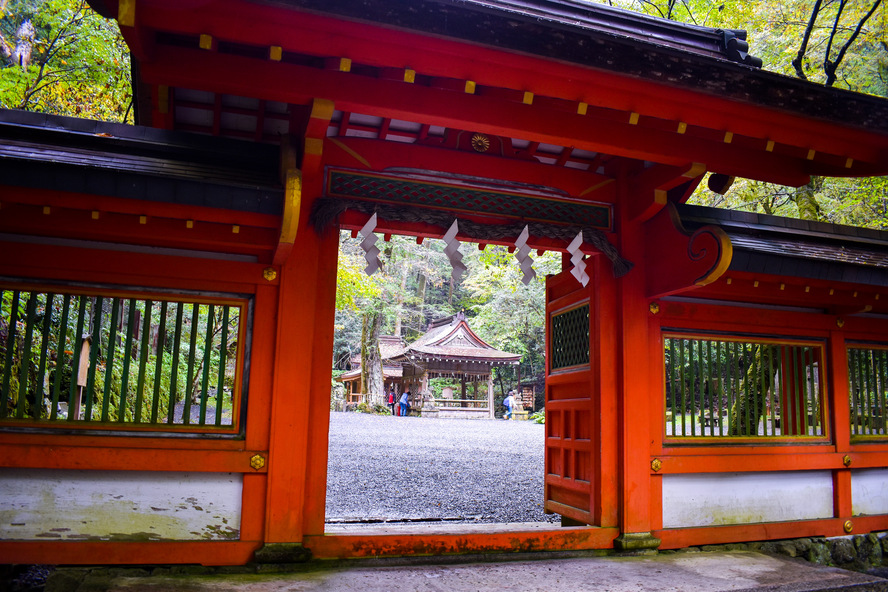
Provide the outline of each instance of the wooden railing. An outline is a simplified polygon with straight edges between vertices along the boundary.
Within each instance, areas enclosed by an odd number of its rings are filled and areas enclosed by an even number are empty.
[[[436,406],[446,408],[453,408],[458,409],[462,408],[475,409],[485,409],[488,407],[488,403],[486,399],[481,400],[465,399],[441,398],[432,400]]]
[[[179,426],[210,427],[231,429],[239,404],[239,371],[245,337],[241,320],[245,307],[243,302],[217,301],[94,292],[77,294],[0,286],[0,421],[36,425],[85,425],[108,428]]]
[[[822,371],[824,355],[822,344],[745,339],[737,337],[710,338],[667,334],[664,340],[666,391],[666,436],[673,438],[710,437],[822,437],[826,435],[823,399]]]
[[[849,383],[849,391],[851,410],[851,432],[853,437],[885,437],[888,433],[888,348],[864,346],[848,347]]]

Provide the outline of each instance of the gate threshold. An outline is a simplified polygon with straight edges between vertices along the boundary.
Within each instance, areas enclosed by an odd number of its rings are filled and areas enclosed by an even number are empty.
[[[328,524],[324,535],[305,535],[304,545],[311,550],[313,557],[323,559],[371,557],[390,557],[424,555],[456,555],[482,553],[515,553],[574,550],[605,550],[613,548],[613,541],[619,534],[619,528],[583,527],[563,527],[550,523],[462,523],[426,522],[422,523]]]

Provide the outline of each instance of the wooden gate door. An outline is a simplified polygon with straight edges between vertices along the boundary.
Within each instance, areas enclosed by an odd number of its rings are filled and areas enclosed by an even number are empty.
[[[573,521],[593,525],[611,521],[602,516],[601,480],[601,358],[599,344],[602,337],[598,320],[601,301],[599,292],[600,284],[596,258],[591,258],[587,271],[592,279],[585,288],[567,271],[547,279],[547,366],[545,400],[546,415],[545,510],[561,514],[566,523]]]

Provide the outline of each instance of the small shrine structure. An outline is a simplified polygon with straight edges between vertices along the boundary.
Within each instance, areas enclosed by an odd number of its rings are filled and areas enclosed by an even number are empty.
[[[403,338],[396,336],[380,336],[379,345],[382,367],[384,394],[394,390],[398,395],[403,391],[401,384],[402,368],[400,364],[391,362],[391,357],[405,346]],[[373,400],[361,391],[361,373],[362,367],[360,354],[352,357],[350,361],[351,369],[336,379],[344,385],[346,392],[346,403],[357,403],[364,402],[386,404],[385,396]]]
[[[498,350],[483,341],[469,326],[463,311],[454,315],[431,322],[428,331],[418,339],[393,356],[392,361],[401,363],[403,369],[402,380],[403,389],[411,391],[411,405],[415,408],[422,408],[422,414],[440,417],[483,418],[493,418],[495,410],[493,392],[492,369],[498,366],[517,365],[522,355]],[[458,378],[460,382],[459,397],[433,399],[428,380],[440,377]],[[479,385],[485,385],[485,389],[479,394]]]

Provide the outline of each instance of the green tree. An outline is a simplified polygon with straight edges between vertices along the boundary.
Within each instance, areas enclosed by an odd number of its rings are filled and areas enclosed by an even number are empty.
[[[132,86],[129,53],[115,21],[104,19],[90,9],[85,0],[0,0],[0,53],[3,59],[0,69],[0,107],[19,109],[113,121],[131,121]]]

